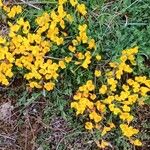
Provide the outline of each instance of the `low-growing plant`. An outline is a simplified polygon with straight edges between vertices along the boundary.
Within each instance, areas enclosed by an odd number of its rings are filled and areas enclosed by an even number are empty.
[[[136,134],[140,131],[132,126],[132,121],[134,121],[134,112],[138,104],[140,107],[144,103],[144,99],[148,96],[147,93],[150,92],[150,80],[145,76],[138,75],[138,76],[133,73],[136,72],[136,56],[135,56],[138,52],[138,48],[136,47],[121,51],[123,52],[118,62],[110,62],[108,67],[106,70],[96,69],[93,74],[93,81],[89,80],[83,85],[79,87],[73,98],[75,101],[71,103],[71,108],[74,108],[76,111],[76,115],[82,115],[86,114],[86,119],[85,128],[90,131],[99,130],[101,134],[101,142],[96,141],[99,148],[104,148],[112,144],[105,140],[108,140],[107,133],[120,129],[119,136],[124,136],[131,143],[137,146],[141,146],[142,142],[136,138]]]
[[[119,141],[126,141],[136,146],[142,146],[142,142],[138,136],[139,131],[133,124],[136,117],[136,108],[144,104],[144,100],[147,99],[150,89],[150,79],[139,71],[139,64],[138,47],[122,50],[122,54],[119,58],[117,53],[113,60],[106,63],[104,59],[109,57],[109,55],[105,55],[106,51],[103,53],[104,57],[97,51],[99,45],[99,41],[95,42],[95,34],[91,35],[92,28],[89,28],[87,19],[88,17],[88,9],[86,8],[84,3],[80,3],[76,0],[60,0],[50,7],[50,10],[41,11],[38,16],[31,20],[29,18],[22,15],[24,8],[19,5],[11,5],[0,0],[0,10],[6,19],[5,23],[9,31],[4,35],[0,33],[0,86],[9,86],[14,76],[22,76],[27,82],[27,86],[31,89],[38,89],[43,91],[43,95],[45,96],[45,91],[51,91],[55,89],[59,83],[66,82],[59,86],[60,88],[66,84],[67,80],[74,80],[71,85],[61,93],[68,95],[71,97],[74,92],[73,101],[71,104],[71,108],[68,108],[71,112],[72,108],[76,110],[76,114],[81,117],[86,129],[97,137],[95,142],[99,148],[112,147],[114,146],[110,134],[111,133],[115,136],[119,137],[118,143],[122,143]],[[29,105],[33,102],[32,98],[37,96],[33,96],[29,101],[30,102],[20,99],[19,105]],[[63,79],[64,72],[71,74],[70,79]],[[77,84],[81,86],[75,91]],[[60,110],[63,110],[64,104],[62,104]],[[116,33],[120,38],[120,32]],[[105,18],[100,18],[102,22]],[[49,114],[50,109],[48,109]]]
[[[15,16],[21,13],[23,8],[21,6],[17,5],[10,7],[5,4],[1,3],[1,7],[4,12],[7,16],[9,20],[7,24],[9,27],[9,33],[5,37],[1,36],[0,39],[0,61],[1,59],[0,68],[0,84],[8,86],[11,78],[22,70],[24,78],[28,81],[29,86],[32,88],[45,89],[48,91],[54,90],[55,82],[58,79],[60,70],[69,67],[70,62],[73,66],[80,65],[86,69],[91,62],[91,50],[95,48],[95,41],[91,37],[87,35],[87,24],[81,23],[76,26],[74,25],[75,19],[69,10],[65,10],[65,6],[69,4],[66,0],[59,0],[57,9],[53,8],[50,13],[46,12],[39,16],[34,20],[36,24],[36,28],[33,30],[27,18],[19,17],[16,21]],[[84,4],[80,4],[75,0],[70,0],[69,3],[74,9],[78,13],[75,15],[79,17],[87,15],[87,11]],[[56,52],[57,58],[53,56]],[[74,29],[70,31],[70,27]],[[15,20],[15,24],[13,21]],[[61,58],[57,57],[61,56]],[[15,72],[12,70],[16,70]]]

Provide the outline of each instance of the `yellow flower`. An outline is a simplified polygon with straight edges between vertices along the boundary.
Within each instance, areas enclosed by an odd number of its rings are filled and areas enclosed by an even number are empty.
[[[84,17],[87,13],[86,8],[84,4],[78,4],[77,7],[77,11],[83,15]]]
[[[71,104],[71,108],[79,109],[78,108],[79,106],[77,102],[72,102]]]
[[[16,15],[21,13],[22,11],[22,7],[18,5],[19,6],[13,6],[8,14],[9,19],[10,18],[14,18],[15,16]]]
[[[90,94],[88,90],[87,92],[87,87],[86,90],[82,93],[82,97],[88,98]]]
[[[145,100],[140,99],[138,102],[139,107],[140,106],[143,106],[145,104],[144,101]]]
[[[110,85],[116,85],[117,84],[117,80],[116,80],[113,78],[109,78],[108,80],[107,78],[107,83]]]
[[[101,136],[105,136],[104,135],[108,133],[106,132],[108,132],[112,129],[109,127],[104,127],[102,131]]]
[[[86,105],[79,104],[77,110],[76,108],[77,112],[76,110],[76,115],[77,115],[81,114],[81,116],[84,112],[86,108]]]
[[[24,21],[23,28],[23,33],[25,34],[29,33],[30,28],[30,24],[27,20],[25,23]]]
[[[100,122],[102,119],[103,118],[94,111],[93,112],[89,114],[90,119],[94,120],[96,123]]]
[[[107,91],[107,86],[106,85],[102,85],[100,89],[99,90],[100,95],[101,94],[105,94]]]
[[[134,140],[130,140],[131,143],[136,146],[142,146],[142,142],[138,139]]]
[[[78,29],[81,33],[84,33],[85,32],[87,28],[87,24],[82,24],[84,25],[80,25],[79,24]]]
[[[132,52],[129,52],[135,54],[138,53],[138,51],[139,47],[137,46],[135,47],[130,50]]]
[[[106,141],[102,140],[100,145],[98,145],[98,147],[103,149],[107,147],[108,145],[109,147],[109,143]]]
[[[109,71],[105,73],[106,77],[110,78],[113,77],[113,73],[114,75],[113,71]]]
[[[58,4],[61,5],[62,5],[68,1],[66,0],[58,0]]]
[[[97,101],[96,104],[95,104],[98,111],[103,113],[104,112],[106,111],[106,106],[99,101]]]
[[[109,123],[110,128],[115,128],[115,124],[111,122],[112,123]]]
[[[3,10],[7,12],[8,13],[9,13],[11,9],[9,9],[11,8],[5,5],[3,5]]]
[[[76,47],[69,45],[68,49],[72,52],[74,53],[76,49]]]
[[[129,126],[126,124],[121,124],[120,127],[123,133],[123,135],[129,138],[138,133],[140,131],[136,129],[131,126]]]
[[[90,49],[94,48],[95,50],[96,46],[95,41],[94,39],[90,39],[88,42],[88,46],[89,44],[88,48]]]
[[[88,50],[85,54],[85,55],[87,59],[91,59],[92,55],[91,57],[91,52],[89,51]]]
[[[122,107],[123,111],[128,112],[130,112],[130,107],[126,105],[125,105]]]
[[[119,117],[120,117],[120,119],[124,120],[122,121],[127,121],[129,123],[133,120],[133,116],[128,113],[124,112],[122,112]]]
[[[117,70],[116,73],[116,77],[117,79],[121,79],[122,73],[123,75],[123,70],[119,69],[121,70]]]
[[[80,98],[78,102],[79,103],[75,102],[71,103],[71,107],[76,109],[77,111],[76,110],[76,115],[83,114],[86,109],[86,108],[93,109],[93,105],[94,106],[92,102],[88,101],[90,100],[86,98]]]
[[[109,123],[109,127],[107,127],[105,126],[102,131],[101,136],[105,136],[103,135],[107,134],[107,132],[108,132],[113,128],[115,128],[115,125],[113,123]]]
[[[149,93],[150,89],[150,88],[144,87],[143,86],[140,88],[141,94],[142,96],[146,96],[147,94],[148,91]]]
[[[67,33],[62,31],[63,32],[61,32],[64,37],[67,37],[69,35]]]
[[[76,60],[74,64],[77,65],[81,64],[81,62],[77,61]]]
[[[129,65],[125,65],[123,69],[125,72],[129,73],[133,72],[133,70]]]
[[[78,4],[78,1],[76,0],[70,0],[70,4],[74,7]]]
[[[97,70],[96,69],[94,74],[96,77],[100,77],[101,75],[101,71]]]
[[[69,14],[67,14],[66,17],[71,24],[73,21],[73,17]]]
[[[102,101],[107,104],[111,104],[114,100],[114,96],[109,96]]]
[[[110,85],[110,90],[113,92],[117,91],[116,90],[117,85],[116,87],[116,85],[112,85],[111,87]]]
[[[88,80],[86,83],[86,86],[89,91],[93,91],[95,89],[95,85],[93,84],[92,80]]]
[[[63,69],[67,67],[66,66],[64,62],[65,61],[59,61],[59,67]]]
[[[115,104],[110,104],[109,107],[110,111],[112,111],[113,112],[115,108]]]
[[[131,94],[133,95],[129,95],[128,98],[127,105],[130,105],[135,103],[138,99],[138,94]]]
[[[79,91],[84,92],[82,91],[87,91],[87,89],[85,85],[79,87]]]
[[[10,78],[13,77],[14,74],[13,74],[11,69],[8,69],[5,73],[6,76]]]
[[[6,39],[0,36],[0,44],[2,44],[6,43]]]
[[[91,100],[95,100],[96,98],[96,94],[90,94],[90,98]]]
[[[61,28],[64,29],[65,29],[65,24],[64,20],[61,20],[60,23]]]
[[[124,91],[128,91],[129,90],[129,86],[124,84],[123,85],[122,87]]]
[[[149,80],[146,80],[146,76],[136,76],[135,79],[136,82],[143,83],[145,83]]]
[[[121,61],[124,62],[127,60],[127,56],[126,55],[122,55],[120,58]]]
[[[37,24],[41,27],[45,27],[46,24],[46,27],[48,22],[49,24],[50,18],[50,17],[48,13],[46,12],[41,15],[43,16],[38,16],[35,20]],[[49,26],[49,25],[48,24],[48,26]],[[48,28],[47,27],[47,29],[48,29]]]
[[[72,40],[72,44],[75,46],[77,46],[79,44],[77,40],[73,39],[75,40]]]
[[[132,79],[128,79],[127,82],[130,86],[134,84],[134,81]]]
[[[93,101],[92,103],[89,99],[86,99],[85,104],[87,108],[92,109],[93,109],[94,103],[93,105]]]
[[[115,68],[119,65],[115,62],[111,62],[109,63],[110,67]]]
[[[30,82],[30,84],[29,84],[31,88],[35,88],[33,87],[38,88],[42,88],[42,87],[39,83],[32,81],[34,82]]]
[[[48,91],[50,91],[54,89],[55,83],[51,82],[46,83],[44,84],[44,88]]]
[[[98,61],[102,60],[101,59],[101,56],[100,55],[96,55],[97,62]]]
[[[88,42],[88,38],[86,34],[86,32],[81,32],[80,34],[80,38],[83,44],[87,43]]]
[[[91,57],[87,58],[86,58],[82,64],[81,66],[86,69],[87,69],[89,65],[91,62]]]
[[[85,58],[84,54],[83,54],[80,52],[75,55],[79,60],[81,60]]]
[[[90,122],[86,122],[85,124],[85,128],[88,130],[92,130],[94,127],[92,123]]]
[[[22,12],[22,8],[19,4],[17,7],[16,5],[16,13],[18,14]]]
[[[3,5],[2,0],[0,0],[0,7],[4,6]]]
[[[7,79],[6,78],[1,81],[3,85],[7,85],[5,86],[9,85],[9,83]]]
[[[121,110],[118,108],[114,108],[113,114],[114,113],[115,115],[119,115],[117,114],[121,113]]]
[[[78,92],[77,94],[76,92],[76,96],[75,94],[73,98],[75,99],[73,100],[77,100],[81,99],[81,95],[82,96],[80,92]]]
[[[57,37],[56,36],[55,41],[57,44],[58,45],[60,45],[64,43],[64,41],[63,37],[59,37],[61,38]]]
[[[71,62],[72,58],[73,57],[65,57],[65,61],[68,63]]]

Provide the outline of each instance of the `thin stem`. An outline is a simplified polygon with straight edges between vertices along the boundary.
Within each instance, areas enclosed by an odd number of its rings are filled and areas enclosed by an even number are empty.
[[[36,9],[41,10],[40,8],[32,4],[30,3],[32,2],[28,2],[24,0],[19,0],[25,4],[30,6]]]
[[[58,58],[50,56],[46,56],[43,58],[48,58],[56,60],[63,60],[65,58]]]
[[[24,1],[24,2],[22,0],[19,0],[23,2],[15,2],[11,4],[20,4],[20,5],[24,5],[25,3],[30,3],[32,6],[33,4],[57,4],[57,2],[49,2],[49,1],[38,2],[38,1],[28,1],[28,2],[27,1]],[[24,3],[24,2],[26,2]]]

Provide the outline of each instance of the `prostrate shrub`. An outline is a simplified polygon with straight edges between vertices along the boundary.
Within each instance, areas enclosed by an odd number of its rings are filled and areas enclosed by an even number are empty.
[[[4,35],[0,34],[0,85],[3,87],[9,85],[14,76],[22,76],[27,82],[27,88],[52,91],[61,79],[60,77],[62,73],[68,70],[77,76],[81,75],[75,73],[79,68],[88,71],[93,76],[84,75],[87,76],[87,80],[84,85],[80,85],[79,89],[74,94],[71,104],[71,108],[76,111],[76,115],[84,118],[85,122],[85,129],[94,134],[94,131],[99,131],[100,138],[95,141],[99,148],[111,147],[111,138],[110,133],[116,136],[124,137],[130,143],[137,146],[142,146],[142,142],[137,136],[139,132],[133,124],[135,117],[136,108],[142,106],[150,91],[150,80],[148,77],[138,74],[137,69],[136,57],[138,52],[138,47],[130,48],[122,51],[122,56],[115,61],[112,60],[104,69],[100,63],[103,59],[100,54],[96,52],[98,48],[95,41],[91,36],[89,31],[88,24],[86,20],[88,16],[88,11],[84,4],[80,3],[76,0],[58,0],[57,4],[51,7],[49,11],[45,11],[40,15],[31,20],[26,17],[20,16],[24,9],[19,5],[9,5],[9,3],[4,3],[0,0],[0,8],[6,19],[6,25],[9,31]],[[71,88],[76,90],[76,87]]]

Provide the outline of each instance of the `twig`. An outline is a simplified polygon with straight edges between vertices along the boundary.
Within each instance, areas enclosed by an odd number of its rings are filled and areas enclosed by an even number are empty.
[[[24,0],[19,0],[22,2],[36,9],[41,10],[39,7],[35,6],[29,2],[27,2]]]
[[[14,141],[15,139],[6,135],[0,134],[0,137],[2,137],[6,139],[9,139]]]
[[[48,58],[56,60],[63,60],[63,58],[58,58],[49,56],[45,56],[44,58]]]
[[[28,139],[27,135],[28,137],[27,133],[28,135],[27,131],[27,127],[26,125],[25,137],[25,146],[24,144],[25,150],[27,150],[27,145]]]
[[[143,1],[141,0],[136,0],[127,7],[121,10],[120,13],[122,14],[128,9],[132,6],[139,2]]]
[[[88,134],[88,132],[82,132],[78,131],[80,132],[75,132],[65,136],[61,139],[57,145],[56,150],[59,150],[60,145],[66,138],[70,138],[72,136],[82,134]]]
[[[44,1],[41,2],[40,0],[40,2],[36,1],[29,1],[30,4],[57,4],[57,2]],[[20,4],[20,5],[25,3],[23,2],[24,3],[20,2],[15,2],[12,4]],[[22,0],[20,0],[20,1],[21,1]]]
[[[148,24],[148,23],[136,22],[138,23],[134,22],[136,23],[132,22],[134,23],[130,22],[132,23],[128,22],[127,25],[140,26],[147,26]],[[124,24],[123,22],[122,24]]]
[[[125,23],[125,28],[128,24],[128,17],[129,16],[125,15],[126,22]]]

